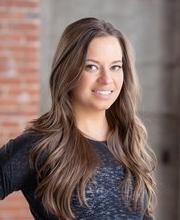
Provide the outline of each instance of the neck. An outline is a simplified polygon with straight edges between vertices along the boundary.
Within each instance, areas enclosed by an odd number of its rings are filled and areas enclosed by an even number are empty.
[[[93,114],[92,112],[87,114],[87,112],[75,112],[76,125],[77,127],[84,135],[85,136],[91,139],[100,140],[98,141],[103,141],[107,139],[107,136],[109,132],[109,128],[107,120],[105,115],[105,111],[100,111],[102,112],[97,112]]]

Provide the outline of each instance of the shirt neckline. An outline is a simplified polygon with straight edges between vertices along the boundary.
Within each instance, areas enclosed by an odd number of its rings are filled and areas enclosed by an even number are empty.
[[[104,140],[102,141],[89,138],[86,139],[92,142],[100,143],[107,144],[107,140]]]

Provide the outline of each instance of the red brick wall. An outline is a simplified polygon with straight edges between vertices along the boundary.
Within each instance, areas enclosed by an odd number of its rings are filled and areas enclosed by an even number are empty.
[[[28,121],[38,116],[39,108],[39,62],[40,40],[40,0],[0,0],[0,146],[7,142],[11,138],[15,137],[22,132]],[[0,220],[28,220],[33,219],[28,209],[28,206],[22,195],[18,192],[9,195],[5,200],[0,201]]]

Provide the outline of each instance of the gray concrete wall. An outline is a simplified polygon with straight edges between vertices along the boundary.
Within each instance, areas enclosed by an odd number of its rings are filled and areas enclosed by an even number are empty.
[[[180,80],[180,66],[179,61],[180,53],[179,46],[180,32],[177,27],[180,27],[179,11],[180,3],[175,0],[170,1],[166,0],[147,0],[143,1],[139,0],[98,0],[100,1],[93,0],[89,1],[83,0],[70,1],[56,0],[52,1],[48,0],[42,0],[42,25],[41,76],[41,94],[42,98],[41,107],[41,111],[45,112],[50,104],[50,100],[48,97],[48,81],[53,54],[60,36],[66,25],[82,17],[93,16],[110,21],[127,35],[135,48],[138,73],[142,87],[142,99],[140,107],[140,113],[148,129],[150,142],[157,155],[159,162],[159,167],[156,174],[158,180],[159,194],[158,193],[159,202],[156,217],[157,220],[171,220],[180,219],[180,212],[178,217],[178,193],[177,191],[180,187],[180,163],[178,163],[180,156],[179,136],[180,132],[179,128],[180,124],[179,106],[180,94],[179,86]]]
[[[171,24],[168,26],[171,26],[174,32],[172,41],[173,43],[173,52],[174,50],[173,56],[174,64],[175,62],[174,68],[174,72],[175,72],[173,89],[174,95],[174,109],[177,115],[177,133],[178,139],[177,137],[178,147],[178,160],[179,164],[178,165],[179,169],[178,173],[179,179],[179,185],[178,183],[179,189],[178,187],[179,190],[178,195],[179,193],[178,208],[178,219],[180,220],[180,110],[179,112],[180,106],[180,28],[179,30],[180,24],[180,1],[178,0],[176,0],[174,5],[173,5],[169,3],[171,8],[172,13],[170,14],[174,14],[173,18],[171,20]]]

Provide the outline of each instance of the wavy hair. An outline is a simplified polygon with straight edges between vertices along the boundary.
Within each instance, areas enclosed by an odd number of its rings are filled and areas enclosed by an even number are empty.
[[[130,209],[137,209],[140,201],[142,202],[146,191],[147,199],[147,206],[146,211],[150,216],[153,212],[153,205],[156,200],[156,186],[153,174],[156,163],[156,158],[153,152],[147,144],[147,133],[143,124],[137,114],[137,105],[139,89],[136,72],[134,66],[134,60],[131,47],[126,37],[110,23],[91,17],[81,19],[67,26],[63,33],[59,43],[53,60],[50,81],[50,86],[52,102],[50,110],[30,123],[28,129],[35,133],[42,134],[40,140],[32,150],[30,157],[30,163],[37,173],[38,181],[38,185],[36,189],[36,194],[41,200],[43,205],[47,211],[63,219],[70,220],[76,218],[71,207],[71,201],[73,193],[77,195],[80,205],[88,205],[86,201],[85,190],[88,183],[93,177],[100,162],[100,158],[90,145],[90,143],[76,125],[71,102],[71,91],[78,85],[84,65],[88,46],[93,38],[105,36],[113,36],[117,38],[122,49],[123,55],[123,65],[124,79],[122,89],[119,96],[106,112],[106,117],[110,128],[112,132],[107,141],[107,147],[114,156],[124,168],[125,176],[120,186],[122,191]],[[132,191],[132,183],[134,187]]]

